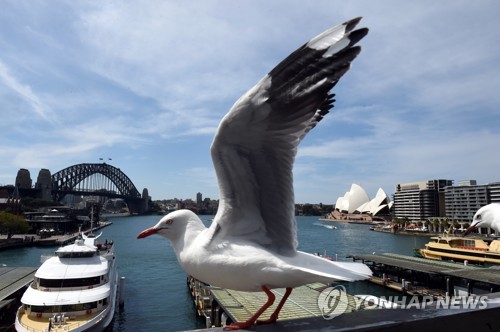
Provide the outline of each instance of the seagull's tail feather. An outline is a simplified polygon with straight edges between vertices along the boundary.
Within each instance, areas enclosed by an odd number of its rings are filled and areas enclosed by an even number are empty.
[[[350,281],[363,280],[368,278],[373,274],[369,267],[362,263],[350,262],[341,262],[331,261],[321,257],[302,252],[297,252],[297,256],[294,257],[293,266],[302,271],[319,276],[320,277],[325,278],[331,281],[335,280]]]

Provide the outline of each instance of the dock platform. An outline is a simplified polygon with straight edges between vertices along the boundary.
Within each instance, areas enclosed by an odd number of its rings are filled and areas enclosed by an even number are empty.
[[[6,331],[10,331],[9,326],[15,321],[15,314],[20,304],[20,300],[25,290],[33,280],[35,273],[37,269],[33,267],[0,267],[0,330],[6,329]]]
[[[267,295],[263,292],[243,292],[217,288],[211,288],[213,297],[233,322],[243,322],[249,319],[267,300]],[[322,313],[318,305],[317,300],[321,292],[329,286],[321,283],[315,283],[295,288],[281,310],[278,320],[286,320],[313,317],[322,317]],[[274,304],[263,313],[260,319],[268,319],[285,293],[285,289],[273,289],[272,291],[276,297]],[[353,295],[346,294],[351,303],[343,303],[348,308],[345,312],[351,312],[355,310]]]
[[[467,265],[443,261],[433,260],[422,258],[389,253],[383,254],[371,254],[353,255],[349,257],[356,261],[360,260],[365,263],[380,264],[396,267],[402,269],[409,270],[431,274],[437,274],[441,275],[467,279],[496,285],[500,285],[500,267],[492,267],[488,268],[471,265]]]
[[[500,267],[496,266],[490,267],[483,267],[475,265],[467,265],[450,262],[389,253],[382,254],[366,254],[347,256],[355,261],[361,261],[371,267],[375,275],[368,281],[412,295],[427,295],[431,293],[437,297],[491,293],[500,291]]]
[[[485,309],[470,308],[466,309],[439,309],[431,308],[419,309],[415,308],[402,310],[391,309],[369,310],[356,311],[348,314],[343,314],[330,320],[316,317],[291,320],[278,321],[274,324],[264,325],[255,325],[251,327],[251,331],[266,332],[299,332],[322,331],[347,331],[366,332],[371,331],[398,332],[403,331],[410,332],[433,331],[461,331],[488,332],[500,330],[500,321],[497,317],[500,313],[500,293],[488,295],[492,301]],[[225,331],[221,328],[204,329],[203,332],[220,332]]]
[[[257,312],[267,300],[267,295],[263,292],[247,292],[224,289],[207,285],[189,276],[188,285],[191,292],[198,315],[206,319],[207,327],[218,326],[223,326],[232,322],[244,322]],[[314,283],[294,288],[284,305],[279,315],[278,321],[284,321],[311,318],[323,319],[322,306],[318,304],[318,299],[323,291],[331,286],[321,283]],[[362,300],[350,294],[343,292],[341,296],[336,296],[335,305],[341,313],[349,313],[355,311],[380,309],[375,305],[365,306]],[[275,302],[261,315],[260,319],[265,320],[273,313],[285,292],[285,288],[271,289],[275,296]]]
[[[15,293],[21,289],[29,285],[32,281],[37,268],[27,267],[0,267],[0,310],[2,307],[2,303],[11,297]]]

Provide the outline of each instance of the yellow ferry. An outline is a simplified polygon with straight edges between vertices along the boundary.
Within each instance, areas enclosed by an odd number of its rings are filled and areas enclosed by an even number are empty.
[[[432,237],[430,242],[425,245],[425,248],[417,250],[420,255],[425,258],[437,260],[451,260],[461,262],[467,262],[475,264],[500,264],[500,240],[494,240],[489,244],[485,241],[481,239],[475,239],[460,237],[451,237],[444,236],[440,237]]]

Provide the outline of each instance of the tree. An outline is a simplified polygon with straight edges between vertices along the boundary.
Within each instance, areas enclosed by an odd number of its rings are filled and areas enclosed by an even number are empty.
[[[23,234],[27,233],[30,229],[28,222],[22,217],[4,211],[0,211],[0,234],[7,234],[8,238],[11,238],[15,234]]]
[[[440,225],[439,221],[436,217],[433,221],[434,232],[437,233],[441,230],[439,230],[439,225]]]
[[[403,219],[404,224],[403,229],[405,229],[409,226],[410,222],[410,220],[406,215]]]
[[[449,225],[450,225],[449,221],[445,218],[443,220],[442,218],[441,225],[443,229],[443,232],[448,230]]]
[[[425,220],[424,225],[430,232],[430,229],[431,221],[429,220]]]

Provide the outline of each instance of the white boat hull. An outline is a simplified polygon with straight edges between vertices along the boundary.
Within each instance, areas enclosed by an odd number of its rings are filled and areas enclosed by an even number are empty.
[[[89,243],[85,243],[81,240],[73,245],[65,246],[57,250],[58,255],[46,260],[37,271],[33,282],[25,292],[20,300],[23,304],[18,310],[15,322],[15,329],[20,332],[41,332],[48,331],[55,332],[70,331],[74,332],[93,331],[101,332],[109,326],[113,319],[117,301],[118,275],[115,257],[112,242],[94,245],[95,237],[82,237]]]
[[[84,323],[72,323],[70,319],[66,324],[61,324],[61,326],[54,324],[52,331],[61,331],[84,332],[101,332],[109,326],[113,320],[114,314],[116,308],[117,294],[118,276],[116,275],[114,279],[114,283],[113,292],[110,305],[96,316]],[[15,329],[19,332],[37,332],[48,331],[48,318],[46,324],[46,328],[38,329],[22,324],[20,318],[22,314],[18,311],[15,322]]]

